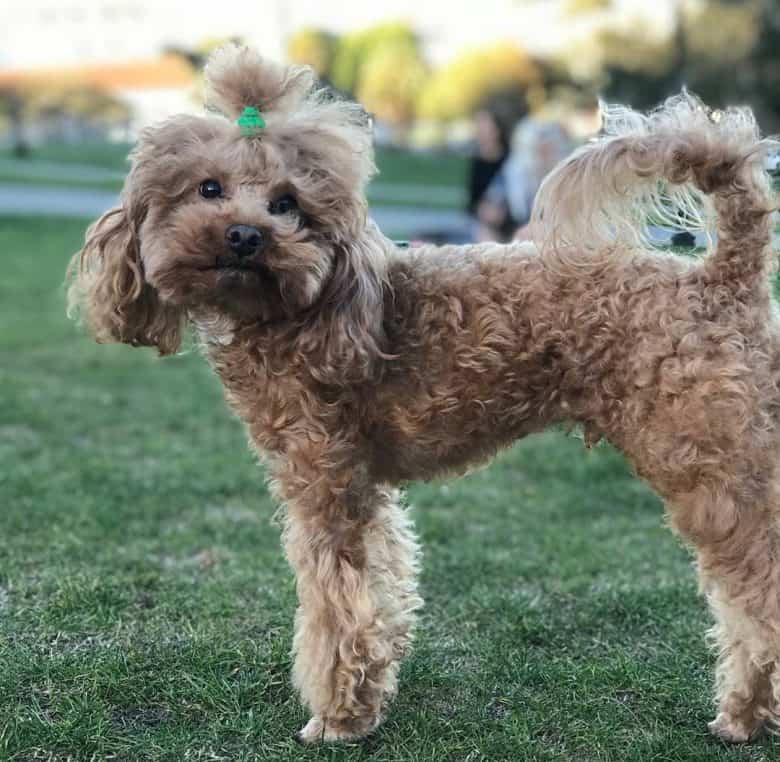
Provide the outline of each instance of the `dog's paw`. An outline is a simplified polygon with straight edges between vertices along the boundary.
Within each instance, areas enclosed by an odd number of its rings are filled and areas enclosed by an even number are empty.
[[[722,741],[729,743],[744,743],[748,741],[760,731],[762,724],[758,721],[754,721],[749,724],[739,719],[725,713],[721,712],[713,721],[708,724],[708,728],[711,733]]]
[[[301,730],[298,735],[299,740],[305,744],[309,744],[327,741],[352,741],[363,737],[375,729],[379,722],[379,718],[352,718],[348,720],[336,721],[329,720],[325,722],[319,716],[313,716]]]

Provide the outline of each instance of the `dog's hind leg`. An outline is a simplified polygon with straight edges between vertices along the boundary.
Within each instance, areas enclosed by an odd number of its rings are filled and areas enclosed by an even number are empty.
[[[718,649],[715,686],[718,717],[708,725],[713,734],[728,742],[745,742],[758,734],[767,722],[773,723],[777,720],[780,683],[774,673],[775,665],[780,664],[780,531],[773,518],[772,500],[758,503],[733,499],[720,490],[700,490],[670,507],[671,523],[682,536],[696,547],[701,587],[717,620],[712,632]]]
[[[771,716],[774,703],[771,677],[773,668],[771,645],[766,638],[770,635],[754,625],[741,611],[711,597],[711,603],[717,622],[712,632],[718,648],[718,661],[716,669],[716,686],[717,716],[708,726],[711,733],[725,741],[735,743],[748,741],[761,730],[766,720]]]
[[[410,643],[415,611],[422,604],[416,590],[418,549],[407,513],[399,504],[395,493],[367,486],[359,490],[349,487],[335,494],[329,506],[315,508],[307,501],[289,500],[284,546],[296,574],[300,605],[295,624],[293,681],[313,715],[299,735],[304,742],[354,739],[372,731],[380,721],[384,704],[395,694],[400,661]]]

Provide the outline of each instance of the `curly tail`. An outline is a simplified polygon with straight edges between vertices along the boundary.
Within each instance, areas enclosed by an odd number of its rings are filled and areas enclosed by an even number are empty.
[[[546,178],[537,196],[531,221],[533,234],[543,253],[552,253],[572,264],[583,264],[606,254],[650,246],[648,225],[662,225],[707,233],[711,252],[705,264],[712,276],[728,284],[753,285],[773,269],[775,256],[771,249],[773,204],[768,175],[763,168],[767,151],[778,143],[761,139],[752,111],[744,107],[712,113],[695,97],[683,91],[646,116],[620,106],[603,106],[603,136],[577,150]],[[712,231],[716,240],[712,251]]]

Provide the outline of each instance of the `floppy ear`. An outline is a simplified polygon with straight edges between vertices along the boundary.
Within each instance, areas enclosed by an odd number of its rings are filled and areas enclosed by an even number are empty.
[[[317,363],[308,362],[309,370],[317,380],[330,385],[337,385],[369,379],[378,375],[380,360],[390,358],[383,350],[386,339],[383,326],[384,302],[387,290],[385,240],[373,224],[369,223],[363,235],[351,240],[335,244],[333,271],[317,304],[308,330],[304,332],[302,350],[310,357],[319,355],[321,359]]]
[[[123,204],[108,211],[87,230],[85,244],[82,250],[73,256],[68,269],[68,276],[71,282],[68,294],[68,314],[80,313],[98,342],[121,342],[136,346],[155,346],[161,355],[174,354],[180,346],[183,329],[183,314],[181,309],[162,304],[155,290],[145,281],[139,249],[137,228],[144,215],[143,210],[136,210],[136,215],[131,215],[132,204],[126,196]]]

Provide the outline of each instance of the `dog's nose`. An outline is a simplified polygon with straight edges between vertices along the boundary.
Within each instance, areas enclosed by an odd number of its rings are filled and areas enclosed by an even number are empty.
[[[230,225],[226,230],[225,235],[228,244],[232,251],[237,254],[239,258],[252,255],[263,247],[265,240],[263,233],[258,229],[252,226],[240,224]]]

